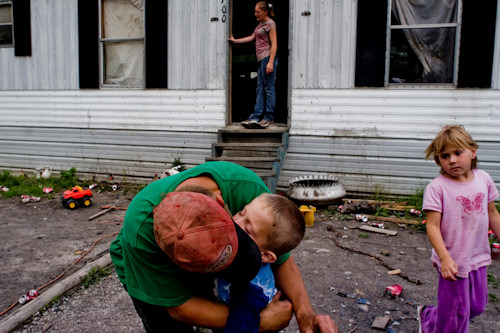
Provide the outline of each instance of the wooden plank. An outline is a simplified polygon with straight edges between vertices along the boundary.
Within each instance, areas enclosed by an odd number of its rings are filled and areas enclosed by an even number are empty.
[[[355,202],[353,203],[365,201],[370,204],[372,205],[376,204],[385,205],[406,206],[407,202],[385,201],[371,200],[361,199],[343,198],[342,201],[345,202]]]
[[[376,220],[386,222],[390,222],[398,224],[408,224],[417,225],[421,223],[420,221],[393,217],[388,217],[369,215],[365,215],[367,216],[369,220]]]
[[[114,209],[114,207],[109,207],[111,208],[108,208],[104,210],[89,217],[88,220],[91,220],[95,218],[105,214],[110,211]]]
[[[397,235],[397,231],[382,229],[374,227],[368,226],[360,226],[358,229],[366,231],[368,231],[383,234],[391,236],[395,236]]]

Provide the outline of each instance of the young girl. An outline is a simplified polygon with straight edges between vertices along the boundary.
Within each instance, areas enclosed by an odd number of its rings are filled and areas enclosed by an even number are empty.
[[[256,102],[253,114],[250,115],[249,119],[241,122],[242,126],[246,128],[265,128],[274,122],[274,111],[276,100],[275,87],[276,71],[278,63],[278,59],[276,55],[277,49],[277,39],[276,24],[271,17],[274,16],[273,6],[265,1],[258,1],[255,7],[255,15],[258,22],[259,22],[252,35],[242,38],[236,39],[231,35],[229,41],[235,43],[247,43],[255,40],[256,44],[256,56],[259,64],[257,80]]]
[[[477,169],[477,145],[467,132],[460,126],[445,126],[427,148],[425,152],[426,159],[434,158],[435,162],[441,167],[441,175],[434,179],[425,189],[423,207],[427,214],[427,234],[433,247],[431,259],[440,274],[438,289],[437,306],[422,306],[418,307],[419,332],[468,332],[470,319],[482,313],[487,303],[487,266],[491,264],[491,253],[488,237],[488,230],[490,226],[496,236],[500,236],[500,215],[493,201],[498,198],[499,194],[491,177],[485,172]]]

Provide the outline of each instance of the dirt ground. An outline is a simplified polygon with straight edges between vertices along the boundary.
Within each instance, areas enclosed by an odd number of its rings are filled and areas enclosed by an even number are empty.
[[[397,231],[396,237],[361,231],[355,227],[363,225],[350,217],[346,218],[323,209],[317,209],[314,226],[308,228],[303,242],[292,253],[300,268],[314,308],[319,313],[330,315],[336,321],[340,332],[378,332],[371,327],[376,317],[389,316],[386,332],[417,332],[416,305],[435,303],[438,277],[430,262],[431,247],[425,234],[413,231],[409,226],[385,222],[385,229]],[[39,288],[60,274],[66,272],[63,278],[106,253],[110,243],[121,226],[124,210],[115,210],[89,221],[90,216],[102,211],[101,206],[127,207],[132,197],[119,191],[95,193],[92,206],[71,211],[62,207],[59,198],[48,199],[44,198],[39,202],[22,203],[18,198],[0,198],[0,312],[18,300],[19,296],[31,289]],[[145,332],[130,300],[113,273],[88,289],[79,288],[62,297],[59,302],[41,314],[36,314],[30,322],[20,326],[13,332],[141,332]],[[500,299],[500,290],[489,284],[490,301],[485,312],[471,323],[471,332],[500,332],[500,304],[491,301]],[[384,296],[385,288],[394,284],[402,285],[402,294],[397,300]],[[500,260],[495,260],[487,272],[500,280]],[[71,264],[102,238],[85,258],[75,265]],[[294,319],[283,332],[299,332]],[[18,304],[6,314],[0,317],[0,321],[22,307]],[[389,275],[388,271],[401,269],[400,275]]]

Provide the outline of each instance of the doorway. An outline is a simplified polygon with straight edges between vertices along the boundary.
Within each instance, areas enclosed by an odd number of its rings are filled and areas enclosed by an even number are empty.
[[[229,44],[229,67],[230,71],[229,80],[229,123],[235,123],[240,122],[248,118],[253,111],[255,103],[258,65],[255,54],[255,42],[244,44]],[[277,49],[278,64],[276,76],[276,98],[275,123],[287,124],[288,116],[288,35],[289,13],[289,0],[274,0],[272,4],[274,9],[274,17],[277,27],[278,51]],[[231,1],[231,24],[230,31],[236,39],[251,35],[257,24],[254,12],[256,1],[243,1]]]

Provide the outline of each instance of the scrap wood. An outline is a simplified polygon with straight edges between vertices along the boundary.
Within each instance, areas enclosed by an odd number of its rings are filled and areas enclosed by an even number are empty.
[[[396,236],[398,232],[396,231],[378,228],[364,225],[364,226],[357,227],[361,230],[373,232],[383,234],[390,236]]]
[[[91,220],[97,217],[105,214],[114,209],[114,207],[109,207],[111,208],[108,208],[89,217],[88,220]]]
[[[388,264],[381,258],[379,256],[370,254],[370,253],[359,250],[356,250],[346,246],[340,244],[339,240],[338,242],[338,237],[340,237],[340,233],[336,231],[334,227],[330,225],[328,225],[326,230],[333,232],[334,236],[330,238],[334,241],[334,242],[336,246],[342,249],[371,257],[379,261],[380,264],[389,270],[393,270],[395,269]],[[406,275],[402,273],[398,275],[407,281],[415,284],[419,285],[423,283],[418,279],[410,278]]]
[[[415,209],[415,206],[409,206],[403,205],[399,206],[385,205],[381,205],[379,208],[396,211],[408,211],[412,209]]]
[[[129,209],[127,207],[123,207],[111,206],[107,205],[109,206],[102,206],[99,208],[104,209],[112,208],[116,210],[125,210]]]
[[[384,316],[375,318],[372,324],[372,328],[381,330],[385,330],[390,318],[389,316]]]
[[[396,270],[391,270],[386,273],[389,275],[396,275],[401,274],[402,270],[401,272],[401,269],[394,269]]]
[[[104,209],[104,210],[91,216],[90,216],[88,220],[91,220],[95,218],[105,214],[112,210],[127,210],[127,208],[123,207],[111,206],[107,205],[109,206],[102,206],[99,208]]]
[[[345,202],[360,202],[364,201],[372,205],[376,204],[383,205],[389,205],[404,206],[408,203],[406,202],[386,201],[371,200],[359,199],[353,199],[343,198],[342,201]]]
[[[377,220],[387,222],[392,222],[398,224],[418,224],[422,223],[420,221],[407,219],[392,217],[385,217],[381,216],[367,215],[368,219],[373,220]]]

